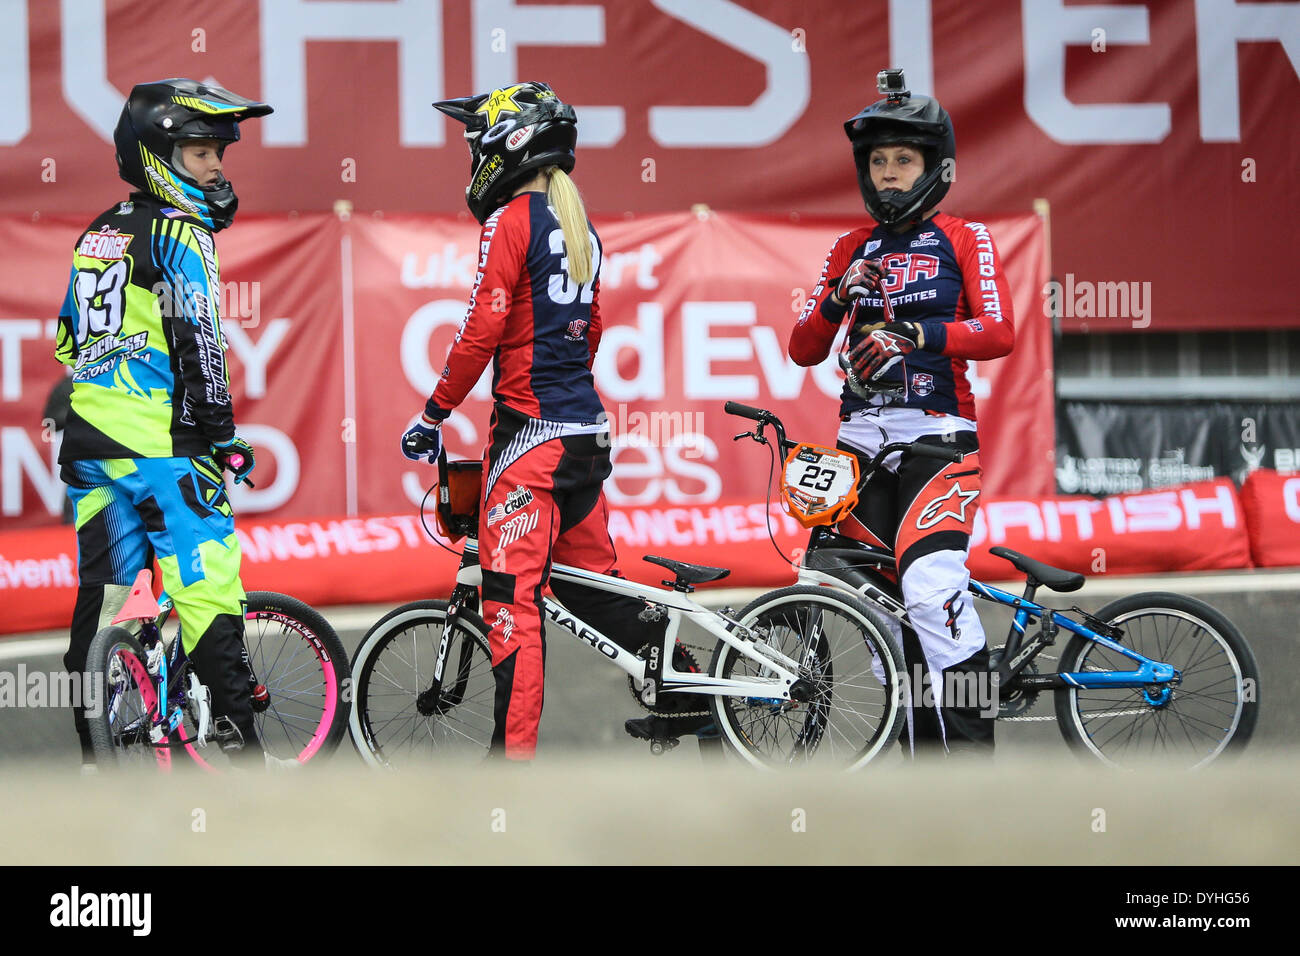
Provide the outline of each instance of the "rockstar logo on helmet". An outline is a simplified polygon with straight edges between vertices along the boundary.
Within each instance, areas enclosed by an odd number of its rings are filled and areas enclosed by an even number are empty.
[[[475,111],[481,113],[487,112],[488,127],[494,126],[498,121],[500,114],[504,112],[521,112],[521,106],[512,99],[527,84],[519,84],[514,86],[493,91],[483,105]]]

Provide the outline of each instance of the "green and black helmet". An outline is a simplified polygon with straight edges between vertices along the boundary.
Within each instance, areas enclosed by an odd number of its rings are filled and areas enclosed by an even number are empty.
[[[182,78],[174,78],[134,86],[113,133],[119,174],[126,182],[199,219],[215,231],[230,225],[239,202],[229,181],[222,176],[208,188],[200,187],[181,162],[180,147],[185,140],[212,139],[227,145],[240,139],[239,123],[245,119],[264,116],[272,112],[270,105],[245,98],[222,88]]]

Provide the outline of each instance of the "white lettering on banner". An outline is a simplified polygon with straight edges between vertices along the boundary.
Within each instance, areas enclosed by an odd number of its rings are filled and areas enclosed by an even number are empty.
[[[810,58],[806,55],[792,55],[789,30],[727,0],[651,0],[657,8],[689,24],[714,39],[763,63],[765,70],[765,88],[749,106],[654,106],[649,109],[649,133],[658,144],[668,147],[714,146],[761,147],[780,139],[802,115],[810,99]]]
[[[1095,29],[1104,29],[1108,44],[1149,44],[1148,11],[1144,5],[1064,5],[1064,0],[1022,0],[1025,110],[1029,117],[1049,136],[1061,143],[1147,143],[1164,141],[1171,129],[1171,110],[1167,103],[1120,104],[1110,103],[1074,104],[1066,96],[1066,46],[1090,44]]]
[[[597,388],[609,401],[626,402],[640,399],[659,400],[665,397],[664,316],[662,306],[656,302],[638,303],[635,326],[623,324],[606,326],[593,365],[593,374]],[[636,374],[631,378],[624,378],[620,370],[628,365],[625,350],[632,350],[636,360]]]
[[[30,588],[35,589],[56,587],[77,588],[76,560],[67,553],[61,551],[57,556],[49,558],[8,560],[0,554],[0,589]]]
[[[236,322],[223,323],[223,330],[229,341],[230,346],[243,365],[244,371],[245,398],[250,400],[265,397],[267,389],[267,368],[271,357],[284,340],[292,324],[291,319],[282,317],[270,321],[255,344],[246,331]]]
[[[256,473],[260,477],[271,472],[267,464],[274,464],[275,479],[267,485],[260,481],[255,489],[228,479],[227,486],[232,506],[236,515],[271,511],[287,503],[297,490],[300,476],[300,458],[294,441],[281,430],[270,425],[241,422],[238,427],[239,435],[254,446],[258,462],[263,468]]]
[[[27,477],[35,488],[46,511],[55,517],[60,514],[66,488],[60,479],[57,461],[59,442],[38,443],[31,438],[25,429],[19,426],[6,426],[0,429],[0,513],[11,516],[23,514],[23,477]],[[49,461],[44,460],[42,449],[46,451]]]
[[[602,289],[618,288],[622,285],[624,269],[629,265],[635,265],[635,285],[641,289],[652,290],[659,287],[659,278],[653,274],[655,267],[664,261],[653,243],[643,243],[636,251],[609,253],[601,269],[600,278]]]
[[[980,513],[986,513],[989,530],[990,540],[999,543],[1007,539],[1007,529],[1014,527],[1025,527],[1031,540],[1040,541],[1046,539],[1039,503],[1030,501],[994,501],[988,503],[982,508]]]
[[[1213,494],[1208,498],[1197,497],[1194,489],[1186,488],[1179,490],[1179,496],[1188,529],[1198,529],[1201,525],[1201,515],[1206,512],[1219,514],[1221,527],[1234,529],[1237,525],[1237,504],[1235,495],[1232,489],[1225,485],[1219,485],[1214,488]]]
[[[387,40],[398,44],[399,140],[402,146],[443,145],[444,129],[440,114],[429,108],[429,102],[443,99],[442,5],[418,0],[384,0],[380,2],[312,2],[308,0],[260,0],[262,96],[275,106],[275,112],[261,120],[263,142],[269,146],[302,146],[307,144],[307,43],[313,40],[344,42]],[[320,120],[327,123],[334,118],[326,115]]]
[[[1198,497],[1194,488],[1187,488],[1095,500],[1008,500],[986,502],[976,516],[971,539],[972,548],[987,543],[997,545],[1007,541],[1009,529],[1024,528],[1031,541],[1061,541],[1064,537],[1060,514],[1070,515],[1076,524],[1072,540],[1089,541],[1097,536],[1097,528],[1092,516],[1104,511],[1108,514],[1111,533],[1120,534],[1201,529],[1206,514],[1218,515],[1218,527],[1226,530],[1239,527],[1237,504],[1231,486],[1218,485],[1210,497]],[[1296,501],[1296,519],[1300,521],[1300,501]]]
[[[933,88],[932,46],[932,14],[930,0],[889,0],[888,19],[889,33],[890,65],[904,69],[908,87],[914,94],[931,95]]]
[[[459,330],[466,317],[466,306],[462,300],[441,299],[427,303],[412,313],[403,328],[400,343],[400,360],[407,382],[422,396],[431,395],[440,380],[445,360],[445,352],[439,359],[436,370],[430,363],[429,340],[436,330],[447,324]],[[472,399],[484,401],[491,399],[491,362],[469,394]]]
[[[778,337],[776,330],[768,326],[759,325],[752,329],[751,334],[759,365],[772,397],[779,399],[795,399],[801,394],[806,368],[798,365],[788,358],[785,347]]]
[[[106,142],[112,142],[112,133],[127,96],[107,80],[107,49],[105,0],[61,0],[61,58],[63,97],[73,111]]]
[[[704,507],[651,508],[634,510],[611,510],[609,516],[609,532],[617,548],[635,549],[650,546],[660,547],[667,545],[684,548],[706,544],[733,544],[767,539],[769,515],[774,533],[797,536],[801,531],[800,526],[776,504],[751,503]]]
[[[1056,509],[1061,513],[1071,515],[1075,522],[1075,537],[1080,540],[1086,541],[1094,538],[1094,527],[1092,515],[1104,507],[1101,502],[1094,500],[1076,499],[1055,502]]]
[[[712,362],[726,360],[747,363],[752,361],[752,347],[748,337],[726,336],[713,337],[712,332],[715,325],[752,326],[756,320],[756,308],[752,301],[732,302],[686,302],[682,304],[681,324],[684,383],[684,397],[689,400],[706,399],[750,400],[758,396],[758,379],[752,375],[713,375]]]
[[[28,50],[27,4],[21,0],[9,0],[0,4],[0,88],[6,91],[6,107],[0,114],[0,145],[13,145],[25,138],[30,129],[30,84]]]
[[[253,562],[268,562],[295,559],[305,560],[348,555],[392,551],[400,548],[419,549],[427,545],[432,546],[419,527],[419,518],[413,515],[393,515],[373,518],[351,518],[319,522],[289,522],[281,524],[256,525],[236,530],[244,559]]]
[[[424,275],[417,274],[418,256],[413,252],[403,253],[400,277],[401,284],[408,288],[421,288],[430,287],[468,289],[474,283],[476,248],[461,254],[459,245],[455,242],[446,242],[441,253],[431,253],[427,256]]]
[[[0,401],[20,401],[23,393],[22,364],[22,341],[42,338],[42,322],[38,319],[1,319],[0,324]]]
[[[511,0],[472,0],[472,40],[474,89],[487,90],[506,87],[518,81],[517,50],[523,44],[562,47],[605,45],[604,8],[596,5],[559,6],[551,4],[518,6]],[[612,146],[623,137],[625,128],[624,110],[619,106],[574,106],[581,119],[578,128],[579,146]]]
[[[1300,523],[1300,478],[1291,478],[1284,482],[1282,489],[1282,495],[1285,512],[1288,518],[1295,523]]]
[[[664,448],[626,443],[615,440],[611,448],[612,475],[605,482],[605,492],[610,504],[617,506],[638,506],[664,500],[674,504],[705,503],[717,500],[722,490],[722,482],[715,469],[699,461],[718,461],[718,447],[708,436],[694,433],[680,435],[680,445]],[[698,483],[702,486],[699,492],[687,491],[679,479]],[[643,489],[635,493],[628,490],[629,485],[634,486],[641,481],[647,482]]]
[[[1207,142],[1240,142],[1240,100],[1237,46],[1240,42],[1276,40],[1281,43],[1296,73],[1300,75],[1300,2],[1239,3],[1234,0],[1196,0],[1195,5],[1199,110],[1201,140]]]
[[[1128,517],[1128,530],[1132,532],[1155,531],[1170,531],[1178,529],[1182,525],[1183,516],[1179,508],[1176,494],[1171,491],[1136,496],[1121,499]]]

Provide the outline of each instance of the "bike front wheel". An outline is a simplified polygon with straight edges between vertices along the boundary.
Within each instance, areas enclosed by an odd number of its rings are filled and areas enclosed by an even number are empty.
[[[761,642],[795,662],[803,687],[800,701],[720,694],[710,700],[714,715],[723,736],[741,757],[758,767],[809,765],[856,771],[879,756],[897,740],[905,722],[906,678],[902,648],[885,622],[859,598],[830,588],[797,585],[763,595],[746,607],[737,618]],[[726,643],[718,643],[709,671],[718,679],[749,680],[775,677],[774,671]]]
[[[91,740],[97,765],[106,770],[132,767],[170,769],[171,755],[169,748],[152,746],[151,729],[159,708],[157,689],[147,670],[145,653],[139,641],[121,626],[110,626],[100,630],[91,641],[87,656],[87,683],[84,702]]]
[[[300,763],[326,757],[336,750],[346,731],[350,706],[350,671],[347,652],[332,626],[316,610],[296,599],[276,592],[256,591],[248,592],[245,622],[245,643],[254,675],[267,692],[265,707],[255,711],[256,730],[266,752],[279,759],[295,759]]]
[[[1255,658],[1244,637],[1226,617],[1205,602],[1183,595],[1153,592],[1124,597],[1098,610],[1096,617],[1122,629],[1120,643],[1154,661],[1173,665],[1182,675],[1166,701],[1154,703],[1146,688],[1068,688],[1055,690],[1055,706],[1059,727],[1070,748],[1090,759],[1095,758],[1113,766],[1132,768],[1151,761],[1172,761],[1195,770],[1224,755],[1242,751],[1251,736],[1258,716],[1259,673]],[[1066,646],[1059,665],[1059,673],[1098,671],[1121,672],[1136,669],[1133,660],[1083,637],[1075,635]],[[1149,688],[1157,699],[1161,688]]]
[[[448,602],[427,600],[410,603],[389,613],[369,630],[354,655],[355,699],[350,720],[351,738],[363,760],[371,766],[393,768],[430,765],[451,758],[483,758],[490,747],[493,732],[495,687],[486,625],[476,613],[462,608],[452,629],[447,632]],[[434,684],[436,663],[446,641],[441,681]]]

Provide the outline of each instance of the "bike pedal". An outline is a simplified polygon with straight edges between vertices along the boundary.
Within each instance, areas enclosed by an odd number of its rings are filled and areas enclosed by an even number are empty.
[[[217,740],[222,751],[231,752],[242,750],[244,743],[244,739],[238,727],[227,716],[219,716],[214,720],[212,736]]]
[[[658,756],[663,754],[676,748],[680,742],[678,738],[667,738],[663,739],[655,739],[650,742],[650,750],[653,755]]]

